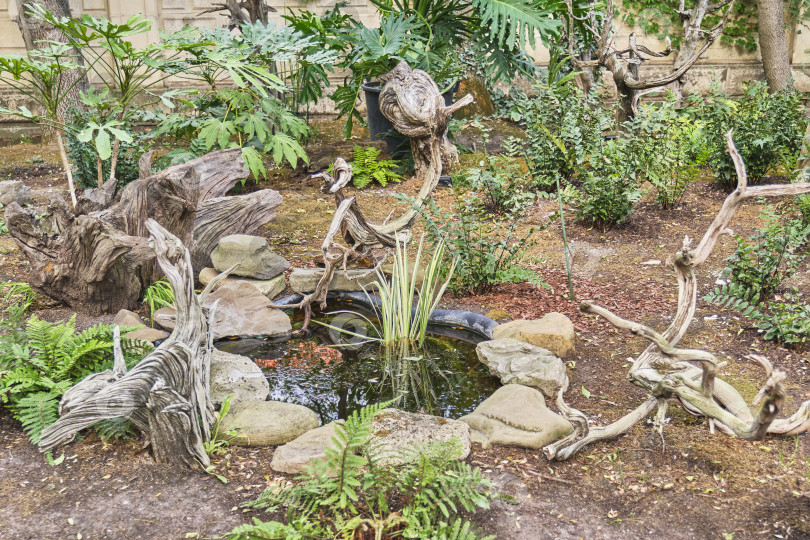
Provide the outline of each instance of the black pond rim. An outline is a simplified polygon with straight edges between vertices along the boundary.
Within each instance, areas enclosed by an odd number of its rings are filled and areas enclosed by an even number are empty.
[[[431,325],[470,332],[486,340],[492,340],[494,327],[499,326],[497,322],[481,314],[460,310],[435,309],[429,321]],[[342,303],[358,305],[368,310],[374,310],[381,302],[378,296],[357,292],[332,291],[327,294],[327,300],[337,301]],[[278,306],[291,305],[300,302],[303,296],[297,293],[282,298],[274,302]]]

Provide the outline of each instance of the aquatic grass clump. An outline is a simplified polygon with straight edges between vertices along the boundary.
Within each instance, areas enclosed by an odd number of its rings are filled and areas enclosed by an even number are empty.
[[[442,281],[443,269],[442,265],[445,249],[444,241],[440,241],[424,271],[422,286],[417,290],[417,278],[423,251],[423,239],[422,237],[411,270],[405,245],[397,241],[390,280],[378,269],[375,285],[380,299],[379,307],[375,309],[379,319],[378,334],[385,345],[401,341],[415,342],[419,347],[423,344],[430,318],[445,292],[455,270],[456,260],[453,260]],[[372,299],[367,290],[366,295]]]

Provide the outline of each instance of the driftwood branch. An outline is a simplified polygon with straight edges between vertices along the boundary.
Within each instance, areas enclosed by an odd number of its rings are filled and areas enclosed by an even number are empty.
[[[727,137],[729,151],[735,164],[739,185],[727,198],[698,245],[693,250],[691,239],[686,237],[680,250],[675,254],[674,261],[679,290],[676,314],[668,328],[660,333],[646,326],[623,318],[590,302],[582,302],[581,310],[599,315],[615,326],[645,338],[652,343],[636,358],[629,371],[628,380],[650,392],[650,397],[635,410],[607,427],[589,429],[585,414],[565,404],[563,396],[567,383],[558,396],[557,403],[561,412],[576,428],[571,435],[544,448],[545,454],[551,459],[566,459],[591,442],[620,435],[646,416],[658,405],[657,427],[662,430],[666,399],[676,398],[688,412],[709,417],[711,429],[716,426],[725,432],[747,439],[756,440],[768,433],[794,434],[810,429],[810,401],[803,403],[797,412],[785,420],[776,418],[784,403],[785,391],[781,384],[785,377],[784,371],[773,368],[768,360],[760,356],[753,357],[766,371],[767,379],[752,405],[760,407],[753,412],[734,388],[716,376],[718,366],[716,357],[708,351],[677,348],[677,344],[686,333],[693,319],[696,307],[698,286],[695,268],[707,260],[721,234],[726,228],[743,202],[753,197],[796,195],[810,192],[810,183],[801,183],[748,187],[745,167],[729,133]]]
[[[681,96],[681,88],[686,82],[686,74],[720,36],[732,11],[734,0],[725,1],[717,5],[710,5],[709,0],[695,0],[694,8],[686,10],[683,1],[677,12],[684,29],[684,38],[670,72],[660,77],[642,78],[639,73],[639,66],[652,58],[668,57],[672,52],[671,43],[669,37],[664,51],[654,51],[636,42],[636,37],[632,32],[628,39],[628,46],[623,49],[616,49],[617,34],[613,25],[615,12],[614,0],[610,0],[598,14],[593,6],[587,18],[590,23],[587,27],[594,33],[597,49],[596,58],[581,58],[574,53],[573,0],[566,0],[568,8],[567,17],[568,50],[577,69],[591,69],[600,65],[611,72],[618,94],[617,122],[621,123],[637,114],[640,96],[672,84],[677,95]],[[705,16],[722,8],[727,8],[719,23],[709,30],[701,29]]]
[[[410,237],[410,229],[418,215],[418,211],[437,186],[442,168],[458,158],[456,148],[447,138],[447,124],[452,113],[474,100],[468,95],[447,107],[437,85],[425,71],[411,69],[406,62],[400,62],[395,69],[381,77],[380,110],[390,120],[397,131],[410,137],[416,167],[416,176],[424,179],[413,206],[396,219],[379,224],[370,223],[364,215],[355,198],[345,196],[343,189],[351,180],[352,168],[341,158],[336,159],[332,174],[320,173],[325,182],[325,190],[335,195],[336,210],[321,247],[325,266],[323,275],[313,292],[294,305],[277,306],[287,308],[300,308],[305,310],[305,322],[302,330],[307,328],[313,303],[325,305],[329,285],[336,271],[342,268],[348,277],[346,266],[348,260],[363,257],[371,257],[380,263],[397,242],[407,241]],[[375,250],[382,250],[385,256],[374,257]],[[340,235],[346,245],[337,242]]]
[[[118,333],[116,328],[115,365],[113,370],[89,376],[66,392],[60,404],[60,418],[43,432],[39,447],[44,451],[72,440],[78,432],[102,420],[122,417],[130,418],[137,427],[149,437],[156,461],[191,467],[208,467],[209,461],[202,444],[210,438],[215,413],[209,395],[210,356],[213,350],[210,323],[215,306],[210,311],[203,308],[194,290],[194,276],[190,254],[181,241],[150,218],[145,224],[150,234],[150,242],[160,267],[174,291],[177,310],[177,322],[172,334],[155,350],[127,373],[118,344]]]

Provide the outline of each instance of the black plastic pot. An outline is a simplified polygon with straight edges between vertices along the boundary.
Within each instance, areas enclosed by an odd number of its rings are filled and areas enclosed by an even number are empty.
[[[388,154],[393,157],[401,147],[408,143],[408,138],[403,135],[383,135],[389,132],[393,132],[394,128],[390,121],[382,115],[379,105],[379,96],[381,91],[379,82],[366,82],[360,86],[365,93],[368,125],[371,139],[377,139],[386,141]],[[442,94],[445,104],[449,106],[452,102],[453,96],[458,88],[459,84],[457,81],[453,86]]]

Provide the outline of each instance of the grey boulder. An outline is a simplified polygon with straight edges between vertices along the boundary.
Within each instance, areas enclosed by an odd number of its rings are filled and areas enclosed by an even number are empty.
[[[575,344],[576,338],[575,329],[570,319],[561,313],[552,312],[537,320],[515,320],[497,326],[493,332],[493,339],[512,338],[522,341],[547,349],[560,358],[566,358],[575,356]]]
[[[355,292],[364,290],[363,287],[367,289],[373,286],[377,279],[376,273],[366,268],[361,270],[355,269],[348,270],[348,275],[342,269],[338,269],[330,282],[329,291],[350,291]],[[293,291],[297,293],[308,293],[314,291],[318,283],[323,275],[324,269],[320,268],[298,268],[293,270],[290,276],[290,286]]]
[[[0,182],[0,204],[7,206],[13,202],[17,202],[21,206],[32,203],[31,191],[29,187],[19,180],[8,180]]]
[[[250,358],[214,349],[210,364],[210,397],[215,407],[219,406],[227,395],[232,395],[231,404],[246,401],[264,401],[269,395],[269,384],[262,371]]]
[[[521,385],[509,384],[500,388],[481,404],[469,415],[463,417],[459,420],[466,423],[471,427],[471,441],[480,443],[485,448],[492,444],[517,446],[534,449],[539,449],[571,433],[573,429],[570,422],[547,408],[542,394],[536,389]]]
[[[268,280],[261,280],[249,278],[237,277],[233,277],[229,276],[220,281],[217,288],[223,285],[239,282],[245,282],[255,287],[263,294],[270,299],[273,299],[281,293],[286,287],[285,275],[279,275]],[[220,272],[213,268],[205,268],[199,272],[199,281],[204,286],[209,284]]]
[[[565,365],[560,359],[546,349],[510,338],[504,338],[479,343],[475,349],[479,360],[488,366],[490,373],[499,378],[504,385],[514,383],[537,388],[548,398],[552,399],[556,397],[557,391],[565,384],[567,377]]]
[[[274,278],[284,272],[290,265],[288,261],[278,254],[273,253],[265,239],[261,237],[241,234],[224,236],[218,243],[211,254],[212,264],[217,271],[222,272],[234,265],[239,265],[231,272],[234,275],[263,280]]]
[[[325,425],[306,432],[295,439],[275,449],[270,466],[274,471],[291,474],[297,474],[303,472],[306,466],[317,461],[322,461],[326,460],[325,449],[332,444],[332,438],[335,434],[335,421]]]
[[[128,310],[122,309],[116,315],[113,321],[113,325],[126,326],[140,326],[141,328],[131,331],[123,336],[129,339],[134,339],[153,342],[167,338],[169,334],[163,330],[147,327],[142,319],[138,314]]]
[[[318,427],[319,422],[317,414],[304,406],[276,401],[243,401],[233,405],[228,413],[222,420],[220,429],[223,433],[236,428],[236,437],[230,444],[249,447],[262,446],[281,445],[293,440],[308,431]]]

